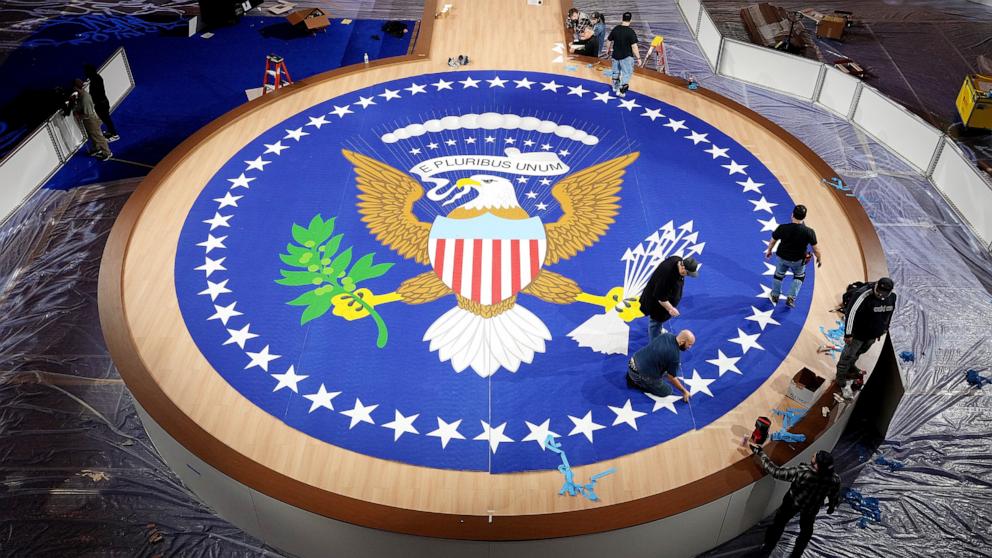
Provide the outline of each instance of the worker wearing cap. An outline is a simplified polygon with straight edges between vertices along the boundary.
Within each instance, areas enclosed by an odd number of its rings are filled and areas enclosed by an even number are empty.
[[[883,277],[873,283],[868,283],[850,297],[849,304],[844,309],[846,320],[844,335],[845,344],[837,363],[837,383],[841,387],[843,396],[849,399],[854,396],[848,382],[858,377],[860,373],[854,365],[859,357],[887,332],[896,303],[896,295],[893,291],[894,283],[890,277]]]
[[[685,276],[697,277],[701,264],[692,257],[671,256],[659,264],[652,274],[640,297],[640,310],[649,317],[649,340],[653,339],[663,332],[663,324],[672,317],[678,317],[680,313],[677,307],[682,297]]]

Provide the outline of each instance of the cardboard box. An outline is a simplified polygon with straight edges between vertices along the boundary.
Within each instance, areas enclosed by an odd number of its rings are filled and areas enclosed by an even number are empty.
[[[824,15],[817,24],[816,31],[817,38],[841,39],[843,35],[847,22],[845,17],[833,15]]]
[[[788,392],[788,397],[805,407],[809,407],[819,398],[820,394],[827,384],[824,378],[818,376],[808,368],[804,367],[794,376],[790,385]]]

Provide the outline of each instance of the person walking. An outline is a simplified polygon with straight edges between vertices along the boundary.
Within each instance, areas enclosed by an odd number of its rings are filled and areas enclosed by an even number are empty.
[[[670,333],[664,333],[654,338],[644,347],[636,352],[629,360],[626,378],[628,386],[662,397],[673,394],[673,387],[679,389],[685,402],[689,401],[691,394],[683,385],[677,376],[680,365],[681,353],[692,347],[695,342],[695,335],[690,330],[682,330],[677,336]]]
[[[811,457],[809,465],[804,463],[795,467],[780,467],[771,461],[760,446],[752,445],[751,449],[762,470],[779,480],[791,482],[791,485],[774,517],[773,523],[766,531],[761,555],[768,556],[775,548],[788,522],[799,512],[800,518],[800,531],[791,554],[791,558],[800,558],[812,536],[816,517],[825,499],[828,501],[827,513],[832,514],[838,504],[841,484],[840,478],[833,470],[834,457],[827,451],[818,451]]]
[[[771,240],[765,253],[765,258],[770,258],[777,242],[778,247],[776,251],[777,263],[774,275],[773,284],[769,297],[773,305],[777,304],[781,294],[782,283],[787,272],[791,272],[794,277],[786,298],[786,305],[791,308],[795,308],[795,302],[805,277],[806,266],[809,261],[807,246],[811,248],[817,262],[817,267],[822,266],[822,256],[817,244],[816,232],[804,223],[807,212],[807,208],[803,205],[796,205],[793,211],[791,223],[779,225],[773,232]]]
[[[701,264],[692,257],[684,258],[677,256],[671,256],[661,262],[651,275],[639,299],[641,311],[649,317],[649,339],[652,340],[663,332],[663,325],[668,319],[681,315],[677,307],[683,295],[684,280],[685,276],[698,277]]]
[[[100,120],[106,127],[106,137],[108,142],[113,142],[118,140],[119,136],[110,114],[110,103],[107,97],[103,79],[95,67],[90,64],[84,64],[84,73],[89,82],[89,92],[93,102],[96,114]]]
[[[848,383],[859,377],[862,372],[855,367],[856,360],[887,332],[896,303],[896,296],[892,279],[885,276],[873,283],[868,283],[853,293],[844,309],[846,320],[844,334],[844,346],[837,363],[837,383],[841,387],[843,398],[853,399],[853,391]]]
[[[622,22],[611,31],[607,39],[608,43],[608,51],[612,53],[611,57],[614,94],[620,97],[625,97],[634,68],[635,63],[640,64],[641,58],[638,48],[638,39],[634,30],[630,26],[633,15],[629,12],[624,12],[622,16]]]
[[[100,122],[95,109],[93,100],[90,94],[86,89],[85,83],[80,79],[74,80],[74,88],[78,96],[78,101],[76,106],[76,110],[84,128],[93,144],[93,148],[90,153],[100,160],[106,160],[113,156],[107,140],[101,131]]]

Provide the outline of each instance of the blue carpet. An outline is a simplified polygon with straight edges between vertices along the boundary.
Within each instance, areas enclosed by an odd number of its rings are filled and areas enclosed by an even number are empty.
[[[556,467],[555,456],[540,449],[541,431],[558,433],[573,465],[587,464],[648,448],[720,418],[763,384],[790,350],[804,323],[813,286],[812,269],[797,309],[777,308],[771,324],[748,319],[772,308],[760,289],[771,282],[762,253],[769,226],[788,220],[793,203],[777,179],[752,154],[713,126],[665,103],[633,93],[620,101],[602,83],[538,73],[470,71],[401,79],[340,96],[298,114],[253,139],[206,184],[188,216],[180,238],[174,275],[182,314],[196,344],[218,372],[249,400],[298,430],[341,447],[382,458],[431,467],[508,472]],[[636,266],[650,260],[636,255],[660,228],[664,254],[695,248],[703,264],[700,278],[687,280],[682,316],[668,326],[695,330],[698,344],[683,355],[682,372],[695,394],[692,402],[655,402],[624,382],[627,355],[646,343],[646,318],[627,324],[610,308],[577,302],[551,303],[522,290],[534,276],[564,275],[595,296],[626,283],[625,252]],[[331,297],[359,287],[383,296],[415,277],[436,285],[444,281],[436,296],[375,304],[375,316],[359,317]],[[501,187],[519,202],[529,219],[445,219],[455,207],[470,207],[480,189]],[[601,190],[618,179],[598,165],[636,153],[622,177],[615,223],[602,222]],[[599,314],[625,339],[614,352],[599,346],[603,333],[573,336],[576,329]],[[530,250],[567,252],[566,236],[589,247],[542,266]],[[563,205],[586,223],[564,235],[551,225],[563,218]],[[595,166],[594,178],[574,178],[571,194],[552,194],[552,186]],[[483,319],[488,306],[515,293],[514,308]],[[458,312],[452,290],[478,302],[474,310]],[[478,185],[459,189],[454,181],[474,175]],[[588,234],[601,221],[606,234]],[[411,298],[432,288],[405,290]],[[343,149],[369,157],[348,159]],[[413,218],[401,209],[412,203]]]
[[[7,76],[23,76],[15,81],[28,89],[11,87],[0,90],[0,130],[5,130],[0,142],[7,150],[55,109],[46,107],[34,116],[25,116],[23,106],[36,104],[31,100],[82,75],[83,63],[101,64],[119,47],[124,46],[137,86],[112,115],[122,138],[111,146],[117,158],[153,165],[188,136],[217,117],[246,101],[244,90],[260,86],[266,54],[275,52],[285,57],[290,75],[297,80],[361,60],[365,51],[373,59],[406,54],[411,32],[398,39],[381,32],[382,20],[357,20],[347,25],[333,19],[329,30],[312,35],[299,33],[281,18],[244,17],[238,25],[216,29],[211,39],[176,34],[185,29],[186,22],[151,22],[135,17],[85,15],[52,19],[7,59],[1,68]],[[95,182],[144,175],[149,169],[112,161],[103,163],[79,153],[48,182],[48,188],[63,189]],[[406,22],[412,31],[414,22]]]

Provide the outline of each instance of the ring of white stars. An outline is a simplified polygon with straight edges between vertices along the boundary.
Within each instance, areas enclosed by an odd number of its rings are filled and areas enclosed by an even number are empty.
[[[547,436],[563,437],[552,429],[550,417],[539,424],[523,421],[530,433],[516,441],[505,434],[507,421],[495,426],[479,419],[477,425],[457,417],[423,416],[419,413],[405,413],[398,409],[379,409],[379,403],[365,404],[360,398],[348,396],[305,374],[298,373],[293,365],[280,366],[283,355],[278,354],[253,331],[250,320],[239,310],[224,267],[227,235],[240,200],[249,193],[266,166],[307,137],[326,127],[332,129],[336,121],[397,99],[464,89],[518,89],[580,97],[647,118],[698,146],[725,170],[729,179],[740,187],[759,216],[768,213],[768,219],[755,218],[763,234],[779,226],[771,210],[778,204],[767,201],[760,190],[765,184],[754,181],[747,173],[748,165],[737,163],[729,153],[730,149],[718,147],[703,133],[688,129],[684,121],[667,117],[660,108],[647,108],[637,103],[637,98],[617,99],[606,85],[606,91],[598,92],[575,86],[521,79],[504,79],[498,76],[488,79],[475,79],[470,76],[458,81],[448,81],[442,78],[432,83],[410,82],[409,86],[397,89],[384,88],[327,112],[306,116],[309,122],[295,129],[285,129],[285,136],[274,144],[265,144],[265,151],[254,159],[244,161],[244,171],[234,178],[225,178],[230,184],[224,196],[211,200],[218,204],[214,216],[201,222],[208,226],[205,239],[195,245],[204,249],[204,263],[192,269],[204,272],[206,288],[197,294],[209,297],[215,312],[206,320],[219,322],[229,336],[223,345],[236,345],[246,356],[245,373],[252,373],[257,369],[271,377],[275,383],[272,392],[288,390],[301,395],[309,405],[308,413],[336,413],[347,418],[349,429],[377,427],[392,430],[394,443],[405,436],[424,436],[437,438],[442,451],[452,442],[486,441],[494,454],[502,443],[533,442],[544,452]],[[563,419],[558,422],[566,436],[595,442],[595,432],[608,428],[626,428],[638,431],[638,419],[663,410],[678,415],[676,404],[683,398],[679,395],[660,396],[642,392],[644,399],[633,402],[629,398],[620,406],[606,405],[612,416],[590,409],[582,416],[566,415],[570,426]],[[682,379],[692,395],[703,394],[714,398],[710,385],[729,372],[744,376],[737,363],[751,350],[765,350],[758,340],[768,326],[781,325],[772,316],[774,309],[762,310],[751,304],[751,315],[744,319],[758,325],[760,332],[748,334],[738,327],[736,337],[729,339],[728,354],[718,348],[716,357],[705,361],[715,368],[716,377],[704,377],[696,370]],[[767,299],[771,289],[764,284],[756,297]],[[538,194],[531,189],[523,193],[527,199],[536,199]],[[503,139],[505,145],[515,145],[518,138],[508,137]],[[766,268],[764,275],[772,274],[775,267],[762,261]],[[524,147],[534,147],[537,142],[527,139],[521,142]],[[436,150],[440,145],[433,141],[425,145],[428,150]],[[547,209],[547,204],[539,202],[534,205],[539,212]],[[555,149],[548,142],[537,147],[545,151]],[[541,186],[551,186],[551,180],[543,177],[539,182]],[[457,140],[449,139],[443,142],[449,147],[457,144]],[[495,137],[483,137],[484,143],[495,143]],[[419,156],[421,149],[413,148],[408,153]],[[564,148],[557,153],[566,157],[570,152]],[[465,138],[467,144],[475,143],[475,138]]]

